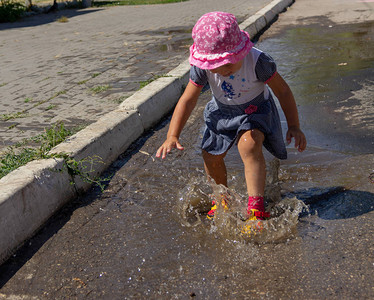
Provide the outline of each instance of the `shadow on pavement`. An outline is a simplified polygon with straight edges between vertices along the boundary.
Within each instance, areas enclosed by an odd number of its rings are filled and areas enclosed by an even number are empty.
[[[65,9],[60,11],[52,12],[48,13],[38,14],[34,16],[26,17],[16,22],[0,23],[0,30],[15,29],[20,28],[31,27],[43,25],[54,22],[61,17],[64,16],[68,18],[72,18],[78,16],[103,10],[101,9]]]
[[[347,219],[357,217],[370,212],[374,210],[374,194],[366,191],[348,190],[343,187],[332,187],[324,189],[316,188],[312,188],[292,193],[293,196],[295,196],[309,206],[310,212],[311,213],[317,212],[319,218],[326,220]]]
[[[75,199],[67,204],[53,215],[33,237],[25,242],[11,257],[0,266],[0,290],[42,247],[51,239],[53,239],[53,236],[58,233],[61,228],[69,221],[76,210],[81,207],[91,205],[98,195],[100,195],[100,188],[92,188],[94,189],[85,196]]]

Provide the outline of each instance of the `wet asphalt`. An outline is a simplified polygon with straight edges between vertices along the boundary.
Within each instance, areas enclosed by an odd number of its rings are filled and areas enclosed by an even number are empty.
[[[355,20],[341,25],[335,18],[344,7],[324,16],[300,18],[301,12],[306,11],[307,1],[298,1],[287,14],[279,19],[259,40],[257,46],[269,52],[278,62],[279,69],[293,89],[298,102],[302,126],[308,137],[309,149],[301,155],[289,147],[289,159],[281,163],[279,175],[283,198],[297,198],[309,207],[299,215],[298,224],[281,240],[263,243],[245,243],[235,237],[224,235],[204,219],[199,225],[191,226],[184,221],[177,205],[192,186],[204,189],[202,160],[200,156],[199,139],[203,125],[202,112],[205,104],[210,98],[209,93],[202,96],[182,135],[182,142],[186,149],[182,152],[174,151],[166,161],[155,160],[154,154],[166,135],[169,117],[141,138],[107,170],[106,190],[96,188],[69,204],[51,219],[45,227],[5,264],[0,267],[0,296],[6,298],[19,297],[23,299],[176,299],[301,299],[370,299],[374,297],[374,288],[372,278],[374,263],[374,226],[373,139],[372,72],[373,68],[372,43],[374,36],[373,22]],[[228,156],[229,185],[239,193],[244,193],[242,167],[237,153],[234,149]],[[308,51],[318,44],[319,51]]]

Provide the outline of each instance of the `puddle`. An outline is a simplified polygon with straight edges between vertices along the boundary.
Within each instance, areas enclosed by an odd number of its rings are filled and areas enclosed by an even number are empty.
[[[302,125],[308,136],[310,144],[336,150],[357,153],[372,153],[374,146],[374,106],[372,106],[374,77],[374,22],[344,25],[327,24],[323,26],[313,25],[298,27],[292,27],[273,38],[260,42],[258,46],[271,54],[278,63],[278,71],[283,75],[295,94],[299,107]]]
[[[163,30],[155,31],[144,31],[137,33],[148,37],[157,36],[161,42],[160,44],[152,49],[153,53],[158,51],[163,52],[175,52],[182,51],[187,54],[190,46],[193,42],[191,35],[192,30],[192,26],[190,27],[180,27],[164,28]]]
[[[196,230],[207,230],[216,233],[229,240],[237,240],[243,243],[272,243],[284,241],[292,237],[298,222],[299,215],[304,211],[308,211],[308,207],[301,201],[296,198],[286,198],[282,199],[279,184],[277,177],[279,165],[279,161],[275,160],[268,164],[267,188],[265,193],[266,209],[271,215],[271,219],[262,221],[253,221],[247,220],[246,208],[247,200],[245,193],[240,194],[234,190],[207,182],[205,176],[194,178],[192,182],[188,183],[184,189],[180,191],[178,200],[176,206],[176,210],[180,216],[180,221],[183,226],[192,227],[201,227]],[[208,220],[206,215],[212,205],[212,199],[217,203],[217,210],[215,214],[214,220]],[[226,206],[222,204],[220,199],[226,199]]]
[[[276,163],[268,169],[267,204],[273,218],[259,225],[254,224],[250,232],[242,230],[244,224],[240,217],[245,205],[245,182],[241,160],[236,150],[231,151],[226,158],[229,176],[229,190],[208,184],[205,179],[198,147],[202,124],[201,112],[210,95],[204,95],[182,136],[182,143],[186,149],[182,152],[174,151],[166,161],[149,161],[141,166],[135,163],[137,182],[138,197],[152,207],[151,230],[160,232],[164,240],[143,240],[145,246],[155,247],[166,254],[173,250],[175,254],[158,257],[158,263],[148,264],[148,272],[142,281],[132,272],[132,282],[128,288],[148,295],[199,296],[207,298],[251,295],[260,298],[305,295],[315,298],[327,297],[330,289],[335,292],[346,287],[342,282],[353,282],[368,289],[368,277],[364,278],[357,273],[370,274],[371,264],[361,259],[371,251],[370,236],[373,229],[374,191],[370,181],[374,159],[372,154],[374,133],[371,129],[373,118],[372,94],[373,62],[373,23],[347,26],[292,28],[274,38],[258,43],[261,49],[268,50],[281,63],[279,69],[293,88],[298,101],[304,129],[308,136],[310,145],[308,152],[301,155],[289,148],[289,160],[279,167]],[[205,214],[210,208],[211,194],[217,197],[224,192],[231,200],[231,206],[227,212],[219,205],[214,223],[207,220]],[[162,285],[162,292],[156,288],[145,293],[145,282],[156,282]],[[149,273],[154,273],[163,279],[158,280]],[[352,266],[353,261],[360,261],[357,266]],[[147,147],[157,147],[150,142]],[[137,226],[135,232],[142,235]],[[296,288],[301,282],[303,289]],[[357,294],[358,288],[349,295]]]
[[[210,96],[206,93],[202,96],[181,137],[185,151],[173,151],[163,162],[153,156],[167,134],[167,127],[160,126],[139,140],[113,166],[114,176],[105,192],[92,201],[80,199],[71,211],[66,210],[55,222],[47,238],[41,235],[30,243],[40,246],[6,283],[0,292],[15,295],[39,295],[43,290],[45,298],[89,298],[133,299],[148,298],[203,299],[256,298],[260,299],[301,298],[352,298],[372,296],[374,189],[371,181],[374,163],[372,126],[372,93],[370,80],[373,70],[373,53],[367,50],[373,47],[373,23],[346,26],[290,28],[278,36],[259,43],[260,48],[268,51],[280,62],[279,69],[292,87],[299,104],[303,126],[309,140],[309,149],[301,155],[289,147],[289,159],[278,164],[267,157],[269,164],[266,195],[267,205],[273,217],[249,235],[242,232],[243,221],[237,216],[242,212],[246,191],[242,162],[236,150],[230,151],[226,158],[229,190],[206,183],[199,147],[203,123],[202,112]],[[215,222],[208,222],[205,213],[210,207],[210,195],[224,192],[233,200],[229,212],[219,207]],[[12,268],[11,262],[6,270],[0,274],[8,274]]]
[[[159,45],[158,47],[160,51],[165,52],[171,52],[185,50],[183,51],[188,51],[189,48],[193,41],[192,38],[189,37],[184,39],[169,40],[167,43]]]

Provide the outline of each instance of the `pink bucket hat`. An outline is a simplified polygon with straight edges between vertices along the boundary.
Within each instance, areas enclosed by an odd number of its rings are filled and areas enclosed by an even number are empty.
[[[253,46],[248,33],[240,29],[234,15],[223,12],[209,12],[211,13],[204,14],[196,23],[192,31],[193,44],[190,48],[190,54],[189,61],[191,65],[194,65],[202,69],[213,69],[229,63],[237,63],[245,57]]]

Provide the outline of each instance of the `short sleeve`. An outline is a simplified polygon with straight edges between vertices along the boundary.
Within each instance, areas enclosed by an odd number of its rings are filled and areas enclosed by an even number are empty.
[[[190,82],[197,86],[202,87],[206,85],[208,81],[207,75],[205,70],[199,68],[195,66],[191,66],[190,73]]]
[[[265,53],[261,53],[257,61],[255,68],[256,75],[258,79],[262,82],[267,83],[275,74],[277,70],[276,65],[276,64],[271,56]]]

